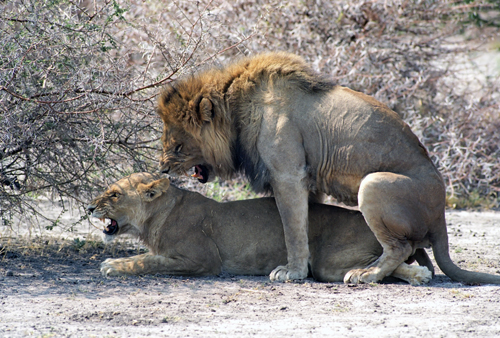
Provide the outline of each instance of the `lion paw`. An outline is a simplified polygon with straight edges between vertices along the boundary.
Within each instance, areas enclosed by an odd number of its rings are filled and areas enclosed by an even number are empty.
[[[104,277],[117,276],[121,275],[120,271],[114,266],[114,261],[117,261],[114,259],[108,259],[101,263],[100,270],[101,273]]]
[[[409,280],[409,283],[414,286],[416,286],[428,283],[432,278],[432,273],[427,267],[423,266],[418,266],[414,267],[414,273]]]
[[[305,270],[306,271],[302,271],[297,269],[290,269],[287,264],[287,266],[279,266],[273,270],[270,274],[270,280],[274,282],[274,281],[283,282],[293,280],[298,280],[303,279],[307,277],[307,266]]]
[[[381,279],[379,276],[379,269],[376,267],[372,267],[367,269],[354,269],[349,271],[344,277],[344,283],[349,284],[372,283],[380,281]]]

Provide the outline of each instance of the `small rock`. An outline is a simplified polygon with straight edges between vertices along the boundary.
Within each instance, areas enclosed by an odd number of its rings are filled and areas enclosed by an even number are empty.
[[[6,272],[6,276],[10,277],[14,276],[14,272],[10,270]]]

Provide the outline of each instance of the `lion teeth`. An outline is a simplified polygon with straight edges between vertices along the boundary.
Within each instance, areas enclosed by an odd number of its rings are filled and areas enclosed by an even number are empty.
[[[198,179],[203,180],[203,175],[201,175],[201,174],[197,172],[193,174],[190,176]]]

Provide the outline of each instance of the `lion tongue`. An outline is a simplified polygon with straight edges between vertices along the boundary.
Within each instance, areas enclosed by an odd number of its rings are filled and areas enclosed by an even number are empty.
[[[196,165],[195,168],[195,173],[190,176],[196,178],[198,178],[196,179],[203,180],[203,175],[201,174],[202,170],[200,166]]]

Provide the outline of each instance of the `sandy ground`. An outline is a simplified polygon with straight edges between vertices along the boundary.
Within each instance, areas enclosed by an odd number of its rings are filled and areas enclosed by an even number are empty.
[[[98,266],[105,258],[133,255],[142,250],[136,243],[125,241],[109,246],[103,246],[93,227],[71,232],[62,226],[50,232],[31,230],[31,237],[15,236],[6,229],[1,229],[0,266],[0,337],[7,337],[219,337],[223,336],[240,337],[323,337],[500,337],[500,287],[488,285],[471,286],[453,282],[438,269],[436,277],[427,286],[414,287],[401,283],[390,284],[348,285],[337,283],[318,283],[308,279],[300,283],[270,283],[267,277],[230,276],[213,278],[174,278],[162,275],[107,279],[100,276]],[[448,212],[448,219],[452,259],[462,267],[479,271],[500,274],[500,213],[488,212]],[[63,223],[76,215],[70,213],[62,217]],[[22,225],[14,231],[21,231]]]

